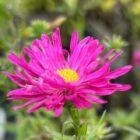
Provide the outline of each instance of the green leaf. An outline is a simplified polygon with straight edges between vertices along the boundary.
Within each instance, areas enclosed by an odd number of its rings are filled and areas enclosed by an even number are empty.
[[[87,129],[87,122],[84,122],[80,127],[78,130],[78,136],[81,136],[86,135]]]
[[[64,123],[62,127],[62,138],[64,136],[65,130],[71,127],[72,125],[73,127],[72,122],[73,121],[68,121],[64,122]]]
[[[70,107],[72,108],[68,108],[70,109],[68,110],[72,118],[74,126],[75,124],[77,128],[78,127],[80,123],[79,116],[80,118],[79,113],[79,112],[76,108]]]
[[[89,136],[88,136],[87,140],[94,140],[94,139],[96,135],[97,130],[101,127],[103,127],[101,126],[105,124],[103,123],[104,121],[105,116],[106,112],[107,111],[104,111],[102,116],[97,125],[95,128],[94,130],[93,128],[93,130]]]
[[[132,133],[140,138],[140,131],[134,128],[128,126],[124,126],[123,129],[131,133]]]
[[[62,136],[61,137],[61,133],[53,132],[52,133],[54,140],[64,140]]]

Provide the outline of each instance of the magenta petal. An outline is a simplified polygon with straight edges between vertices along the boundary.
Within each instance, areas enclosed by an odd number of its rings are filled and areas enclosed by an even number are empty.
[[[21,88],[22,89],[18,89],[10,91],[7,95],[8,96],[12,96],[15,95],[13,96],[24,95],[26,93],[25,89]]]
[[[117,53],[108,61],[112,62],[117,58],[124,52],[121,51]]]
[[[70,44],[70,48],[71,54],[77,45],[78,43],[78,33],[77,32],[73,32],[72,35]]]
[[[36,99],[29,100],[29,101],[24,103],[24,104],[18,106],[12,107],[13,110],[17,110],[21,108],[25,107],[36,102],[40,101],[42,98],[34,98]]]
[[[96,98],[98,97],[91,96],[87,96],[89,101],[94,103],[103,104],[107,103],[108,102],[102,99]]]
[[[60,116],[63,110],[62,106],[58,106],[60,107],[56,107],[55,112],[55,116],[58,117]]]
[[[11,80],[12,81],[14,82],[18,85],[22,87],[26,84],[25,81],[21,80],[23,79],[19,79],[21,78],[17,76],[7,72],[3,72],[4,74],[8,76]]]
[[[113,72],[109,73],[108,77],[107,75],[106,78],[113,79],[117,78],[123,75],[128,72],[132,69],[132,66],[130,65],[126,66],[116,69],[118,70],[112,71]]]
[[[117,90],[122,91],[126,91],[131,89],[133,87],[129,84],[111,84],[115,86]]]
[[[88,81],[92,80],[93,79],[100,78],[98,77],[105,76],[107,73],[108,75],[108,73],[110,69],[110,63],[105,63],[107,64],[103,64],[105,65],[103,66],[99,69],[91,74],[89,74],[85,80]]]
[[[106,59],[116,50],[113,49],[111,50],[101,58],[98,62],[99,63],[101,63],[105,61],[105,59]]]
[[[44,107],[45,102],[47,102],[46,98],[45,100],[38,102],[40,103],[35,103],[37,104],[27,110],[28,114],[29,113],[33,112],[42,107]]]
[[[91,103],[90,103],[86,100],[83,98],[78,97],[78,98],[73,99],[72,101],[75,106],[79,109],[86,108],[91,108]]]

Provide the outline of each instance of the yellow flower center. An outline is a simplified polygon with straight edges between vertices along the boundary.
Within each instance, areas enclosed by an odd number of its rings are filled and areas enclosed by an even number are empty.
[[[66,69],[68,68],[64,69],[57,69],[57,73],[67,82],[77,82],[79,80],[79,76],[77,72],[71,69]]]

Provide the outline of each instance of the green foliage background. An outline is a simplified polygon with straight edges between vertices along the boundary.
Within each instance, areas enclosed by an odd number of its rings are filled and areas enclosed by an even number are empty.
[[[2,71],[7,71],[12,72],[14,67],[7,59],[7,54],[10,50],[20,54],[22,47],[29,45],[34,38],[39,38],[42,33],[50,34],[57,26],[60,26],[63,44],[64,47],[68,49],[70,38],[72,31],[78,31],[80,39],[88,35],[94,36],[106,45],[106,51],[114,47],[118,51],[123,50],[125,54],[113,64],[112,69],[119,67],[125,64],[130,64],[132,61],[132,57],[135,50],[140,49],[140,0],[63,0],[0,0],[0,66],[1,72],[0,77],[0,106],[6,111],[7,117],[7,123],[4,127],[5,129],[11,140],[70,140],[74,139],[73,134],[73,127],[69,121],[67,113],[64,108],[64,112],[60,118],[54,118],[52,114],[44,111],[44,110],[37,111],[36,113],[30,114],[25,113],[25,109],[14,112],[9,108],[16,103],[11,103],[6,100],[6,93],[11,90],[16,88],[16,85],[3,75]],[[109,97],[105,97],[110,103],[104,106],[97,105],[93,105],[93,108],[89,110],[82,110],[80,113],[81,119],[81,128],[78,132],[87,131],[87,136],[83,136],[83,140],[101,140],[99,139],[108,140],[140,140],[140,72],[139,74],[140,67],[136,66],[130,73],[118,80],[119,82],[132,84],[133,88],[131,91],[124,93],[117,93]],[[106,116],[102,119],[101,116],[104,110],[107,110]],[[86,119],[87,120],[88,128],[82,121]],[[64,136],[62,137],[59,132],[63,132]]]

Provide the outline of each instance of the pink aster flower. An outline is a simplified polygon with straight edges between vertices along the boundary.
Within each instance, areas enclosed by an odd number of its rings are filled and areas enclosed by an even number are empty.
[[[122,67],[112,71],[110,69],[111,64],[117,57],[121,55],[121,52],[115,54],[115,50],[111,50],[101,58],[100,55],[104,50],[105,46],[100,44],[98,40],[93,38],[89,36],[85,38],[78,42],[78,32],[73,32],[70,43],[70,53],[66,50],[62,48],[59,27],[52,35],[52,40],[46,35],[42,33],[41,40],[35,39],[29,48],[24,48],[20,57],[13,53],[9,53],[8,57],[10,61],[14,64],[19,67],[18,70],[14,70],[15,75],[7,72],[5,73],[11,80],[17,84],[20,88],[13,90],[8,93],[8,98],[11,100],[24,100],[25,102],[18,106],[12,108],[15,109],[19,109],[31,105],[27,112],[32,112],[42,107],[48,110],[54,110],[57,117],[61,114],[63,107],[66,102],[71,102],[75,107],[79,109],[86,108],[90,108],[93,103],[101,104],[107,102],[104,100],[98,97],[112,94],[118,91],[125,91],[130,89],[132,87],[128,84],[111,83],[111,80],[119,77],[123,75],[129,71],[132,67],[130,65]],[[111,55],[113,56],[107,61],[106,59]]]

